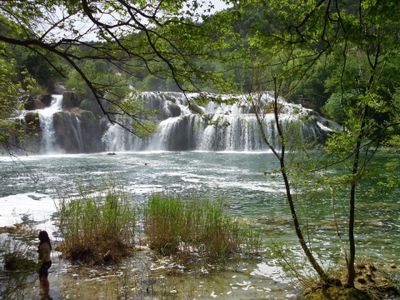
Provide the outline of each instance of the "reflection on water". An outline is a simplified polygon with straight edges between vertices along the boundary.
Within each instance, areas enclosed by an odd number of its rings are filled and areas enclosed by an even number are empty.
[[[39,298],[43,300],[52,300],[52,297],[49,295],[50,291],[50,286],[48,278],[44,278],[39,280]]]
[[[2,206],[1,218],[6,219],[5,203],[11,207],[18,207],[17,216],[19,211],[32,214],[32,218],[42,223],[37,226],[52,232],[53,236],[57,235],[50,223],[54,209],[53,199],[58,199],[58,192],[75,195],[78,185],[100,189],[112,175],[131,195],[140,207],[151,193],[160,192],[204,195],[208,197],[222,199],[229,213],[261,230],[264,243],[267,248],[273,244],[284,245],[302,261],[293,231],[281,182],[279,176],[274,176],[269,172],[279,166],[270,154],[262,153],[155,152],[151,153],[121,153],[111,156],[104,154],[49,156],[36,156],[21,158],[19,162],[13,162],[6,158],[0,158],[0,202]],[[156,257],[149,251],[137,251],[134,256],[117,267],[89,268],[71,265],[58,257],[57,253],[52,255],[53,264],[49,275],[50,297],[54,299],[117,299],[122,298],[149,299],[284,299],[297,297],[295,283],[277,262],[275,252],[267,250],[255,258],[244,258],[230,262],[223,268],[204,263],[184,265]],[[400,245],[399,196],[383,197],[379,195],[363,197],[358,205],[357,241],[360,246],[358,254],[382,259],[398,264]],[[312,209],[303,203],[298,203],[302,214],[307,216],[307,232],[311,233],[313,249],[319,251],[321,260],[328,264],[341,256],[332,219],[330,200],[322,199],[312,203]],[[37,278],[30,273],[19,279],[3,272],[0,276],[0,293],[11,293],[9,298],[37,298],[40,293],[40,286]],[[338,214],[345,214],[345,200],[342,206],[338,204]],[[337,257],[331,257],[332,249],[337,253]]]

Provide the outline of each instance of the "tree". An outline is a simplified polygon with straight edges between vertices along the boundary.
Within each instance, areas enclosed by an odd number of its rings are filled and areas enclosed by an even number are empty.
[[[349,187],[348,202],[348,245],[346,286],[354,287],[356,249],[354,237],[357,196],[357,188],[362,180],[367,165],[375,155],[377,149],[399,132],[399,107],[393,96],[400,82],[391,70],[390,66],[399,59],[399,52],[396,48],[400,41],[396,30],[400,25],[400,3],[396,1],[356,1],[324,0],[316,1],[312,0],[299,2],[293,1],[270,1],[263,3],[264,15],[277,14],[280,19],[279,30],[263,33],[261,29],[249,39],[257,54],[255,60],[272,66],[273,60],[265,61],[264,57],[280,57],[280,62],[273,67],[275,73],[273,77],[276,86],[276,78],[285,79],[286,85],[280,85],[280,92],[289,95],[298,88],[299,84],[308,80],[317,67],[328,62],[334,62],[335,67],[331,69],[325,84],[331,87],[335,95],[335,99],[331,98],[340,109],[344,131],[331,134],[324,149],[334,158],[327,166],[339,163],[348,163],[349,171],[346,181]],[[309,261],[324,282],[329,282],[330,278],[326,274],[315,262],[304,245],[290,201],[290,191],[286,187],[288,200],[299,241]],[[285,135],[280,132],[283,148],[281,152],[275,154],[281,164],[281,172],[286,186],[284,158]],[[276,125],[279,131],[279,119],[275,108]],[[254,5],[254,1],[243,1],[244,5]],[[258,80],[264,83],[269,81],[266,77]],[[264,45],[269,45],[267,51]]]
[[[27,70],[18,71],[15,60],[8,58],[4,50],[4,44],[0,44],[0,145],[2,145],[8,149],[16,145],[9,145],[10,138],[14,136],[19,136],[20,139],[23,139],[23,133],[18,125],[18,122],[14,122],[10,121],[11,118],[16,117],[16,111],[21,108],[21,104],[19,100],[22,97],[27,97],[32,90],[36,85],[35,80],[29,76]]]
[[[196,87],[195,79],[204,80],[208,77],[207,72],[202,72],[195,63],[194,57],[207,57],[211,54],[205,50],[208,43],[195,43],[196,38],[205,39],[204,30],[198,28],[203,14],[211,12],[212,2],[207,3],[197,1],[189,2],[181,0],[154,1],[150,3],[146,1],[116,0],[107,2],[90,0],[60,1],[31,1],[0,1],[0,42],[23,48],[44,60],[63,77],[67,76],[65,69],[54,62],[61,61],[74,71],[86,85],[96,100],[102,112],[111,123],[116,123],[133,133],[143,124],[142,116],[136,111],[129,111],[127,106],[111,98],[110,84],[96,81],[96,77],[84,67],[87,61],[105,61],[115,73],[132,74],[131,69],[139,62],[147,68],[148,73],[160,76],[166,71],[180,90],[186,91]],[[119,115],[129,116],[135,126],[131,127],[120,121]],[[106,101],[112,105],[105,105]]]

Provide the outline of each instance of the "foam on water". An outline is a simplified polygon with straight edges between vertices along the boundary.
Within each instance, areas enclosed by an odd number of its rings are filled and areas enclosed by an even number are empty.
[[[0,199],[0,205],[1,209],[0,214],[0,226],[9,226],[15,224],[21,223],[23,218],[27,218],[35,222],[35,227],[42,230],[47,230],[50,235],[55,231],[55,227],[51,219],[51,217],[56,211],[55,201],[47,195],[35,192],[30,193],[24,193],[2,197]]]
[[[278,265],[276,261],[272,262],[274,263],[267,264],[266,262],[262,262],[258,264],[257,263],[257,268],[253,271],[251,273],[252,276],[261,276],[273,279],[275,281],[281,283],[290,283],[290,280],[289,280],[287,275],[283,269],[283,268]]]

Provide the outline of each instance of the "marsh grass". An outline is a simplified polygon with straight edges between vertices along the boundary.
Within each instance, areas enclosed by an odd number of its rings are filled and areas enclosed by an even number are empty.
[[[221,203],[213,203],[207,200],[198,198],[186,199],[163,195],[152,195],[149,200],[145,212],[145,232],[149,240],[150,247],[156,250],[163,255],[171,255],[179,252],[188,254],[193,253],[212,259],[224,260],[232,254],[246,249],[247,243],[251,244],[253,249],[257,244],[256,239],[260,238],[249,229],[242,230],[234,219],[224,213]]]
[[[3,252],[2,258],[5,270],[9,271],[30,272],[35,271],[38,265],[32,252],[32,247],[24,242],[16,240],[9,236],[0,242],[0,247],[2,254]]]
[[[61,234],[64,239],[60,246],[60,249],[66,257],[74,261],[79,260],[87,263],[98,264],[119,262],[121,258],[128,255],[131,251],[134,241],[134,230],[136,222],[135,212],[129,203],[127,194],[115,189],[110,189],[103,195],[94,196],[82,193],[77,199],[65,199],[61,200],[58,208],[58,217],[60,230]]]

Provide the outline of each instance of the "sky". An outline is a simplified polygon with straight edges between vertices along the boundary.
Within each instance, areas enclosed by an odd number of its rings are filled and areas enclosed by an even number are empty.
[[[63,38],[77,39],[75,38],[80,35],[79,39],[85,41],[94,41],[98,39],[94,30],[93,22],[87,17],[77,16],[70,19],[71,21],[69,26],[65,26],[61,29],[56,27],[50,30],[46,35],[46,39],[50,41],[58,41]],[[67,15],[66,10],[59,6],[53,13],[48,14],[48,21],[42,20],[35,24],[36,29],[42,32],[46,32],[53,24]],[[204,3],[203,8],[201,7],[196,11],[198,15],[204,14],[213,14],[229,7],[223,0],[201,0],[197,2]],[[107,23],[116,23],[118,19],[121,19],[118,14],[110,13],[112,14],[106,14],[99,16],[101,21]],[[205,11],[211,4],[213,7],[209,13],[205,13]],[[189,7],[194,1],[187,1]]]

